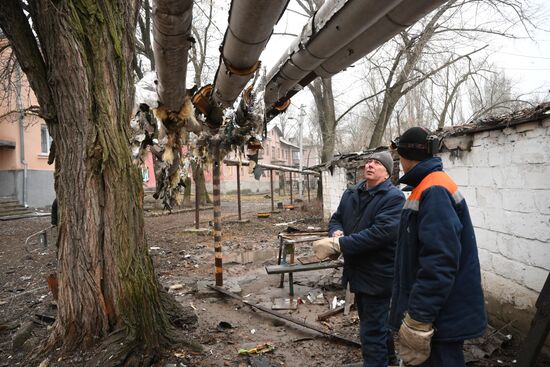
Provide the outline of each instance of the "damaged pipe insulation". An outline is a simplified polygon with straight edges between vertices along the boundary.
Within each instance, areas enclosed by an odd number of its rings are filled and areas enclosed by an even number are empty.
[[[219,67],[216,73],[212,98],[215,103],[224,108],[232,106],[239,95],[260,65],[259,58],[267,43],[272,33],[274,26],[280,18],[290,0],[273,0],[269,1],[243,0],[237,1],[233,0],[231,4],[228,27],[225,34],[221,52]]]
[[[376,22],[403,0],[389,0],[385,1],[371,0],[328,0],[320,7],[304,27],[300,35],[293,43],[269,74],[264,98],[266,106],[270,106],[288,93],[301,80],[317,68],[326,60]]]
[[[370,28],[323,63],[315,70],[315,77],[319,76],[325,78],[336,74],[357,61],[397,34],[404,29],[412,25],[418,20],[448,0],[408,0],[403,2],[370,27]]]
[[[158,81],[158,92],[160,101],[171,111],[179,111],[186,94],[186,79],[188,52],[193,41],[191,34],[192,10],[193,0],[154,0],[152,13],[153,23],[153,42],[154,56]]]

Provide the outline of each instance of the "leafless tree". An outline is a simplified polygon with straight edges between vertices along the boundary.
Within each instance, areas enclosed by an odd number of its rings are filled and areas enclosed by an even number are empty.
[[[439,83],[447,77],[447,81],[440,85],[445,96],[439,107],[439,112],[435,113],[436,127],[444,124],[450,113],[458,104],[457,100],[460,96],[459,90],[465,83],[483,70],[484,65],[473,67],[471,60],[479,54],[483,58],[485,54],[481,52],[484,48],[485,37],[514,37],[514,24],[527,29],[534,26],[531,20],[532,15],[524,2],[515,0],[511,1],[489,0],[450,0],[417,25],[401,33],[389,47],[394,47],[392,62],[390,69],[380,71],[384,86],[379,90],[384,90],[382,105],[369,146],[375,147],[381,144],[387,126],[401,98],[425,82]],[[471,19],[464,19],[466,14],[479,14],[485,15],[476,22]],[[465,72],[452,72],[451,68],[459,63]],[[474,48],[465,46],[473,43]],[[470,49],[465,52],[459,49]],[[440,81],[435,81],[437,75]]]
[[[527,32],[534,27],[533,18],[534,9],[523,1],[485,0],[450,0],[415,25],[406,30],[365,58],[364,69],[364,96],[350,106],[336,119],[337,124],[358,107],[363,111],[358,114],[366,117],[361,120],[363,133],[368,139],[365,145],[372,148],[381,145],[383,141],[411,126],[420,124],[436,128],[462,119],[468,107],[467,91],[477,84],[479,91],[495,71],[486,61],[489,52],[485,46],[499,37],[515,38],[519,29]],[[482,111],[473,106],[473,111]],[[517,96],[510,99],[517,100]]]
[[[138,27],[136,33],[136,52],[133,59],[133,67],[138,79],[142,79],[144,70],[155,70],[155,63],[152,45],[151,13],[151,4],[149,0],[142,0],[140,10],[138,16]],[[148,68],[143,65],[143,59],[145,59],[148,66]]]

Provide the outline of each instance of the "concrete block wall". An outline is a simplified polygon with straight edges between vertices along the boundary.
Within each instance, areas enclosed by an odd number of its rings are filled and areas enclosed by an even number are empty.
[[[488,312],[490,317],[503,323],[512,322],[512,326],[523,333],[527,331],[534,313],[536,300],[550,270],[550,118],[540,122],[531,122],[504,129],[481,132],[474,135],[471,151],[454,151],[441,154],[445,169],[453,178],[467,201],[476,233]]]
[[[345,168],[338,167],[334,167],[332,174],[329,170],[322,172],[323,201],[323,218],[328,220],[338,207],[342,195],[347,187],[346,171]]]

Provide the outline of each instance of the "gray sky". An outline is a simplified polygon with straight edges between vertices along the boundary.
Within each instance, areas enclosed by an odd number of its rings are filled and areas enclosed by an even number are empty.
[[[550,99],[550,44],[550,31],[534,30],[531,35],[532,40],[523,32],[517,33],[518,39],[512,40],[503,39],[493,40],[489,43],[489,48],[492,53],[490,60],[512,80],[514,91],[523,94],[526,99],[531,99],[535,95],[540,99]],[[363,87],[352,67],[332,78],[335,93],[343,102],[337,104],[337,114],[362,97]],[[291,43],[294,37],[274,34],[260,58],[268,73]],[[304,13],[294,0],[291,0],[285,13],[275,28],[274,33],[288,33],[299,34],[308,18],[296,14],[288,9]],[[550,0],[530,0],[528,1],[540,7],[538,24],[550,30],[550,26],[546,21],[550,16]],[[227,0],[224,6],[217,6],[216,25],[221,32],[226,32],[229,4]],[[292,97],[292,105],[297,106],[304,104],[308,105],[313,104],[311,94],[305,89]],[[290,116],[298,113],[289,110]],[[476,14],[477,17],[483,17],[483,14]]]

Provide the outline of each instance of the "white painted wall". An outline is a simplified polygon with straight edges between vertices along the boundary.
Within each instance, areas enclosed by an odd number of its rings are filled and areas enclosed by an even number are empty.
[[[441,153],[445,169],[457,183],[468,204],[476,233],[484,287],[489,313],[505,322],[516,320],[514,326],[525,332],[534,311],[536,300],[550,270],[550,118],[542,122],[526,123],[515,127],[478,133],[474,135],[471,151]],[[520,316],[522,310],[531,314],[522,320]]]
[[[322,172],[323,201],[323,218],[328,220],[337,209],[342,196],[347,187],[346,172],[345,168],[338,167],[334,167],[332,176],[329,170]]]
[[[441,154],[445,169],[457,183],[468,204],[476,233],[487,307],[490,316],[504,322],[513,321],[513,326],[526,333],[535,310],[535,302],[550,270],[550,117],[542,122],[525,123],[514,127],[477,133],[472,136],[473,144],[470,151],[445,152]],[[328,219],[336,209],[346,185],[345,169],[335,167],[333,175],[327,171],[322,173],[324,218]]]

